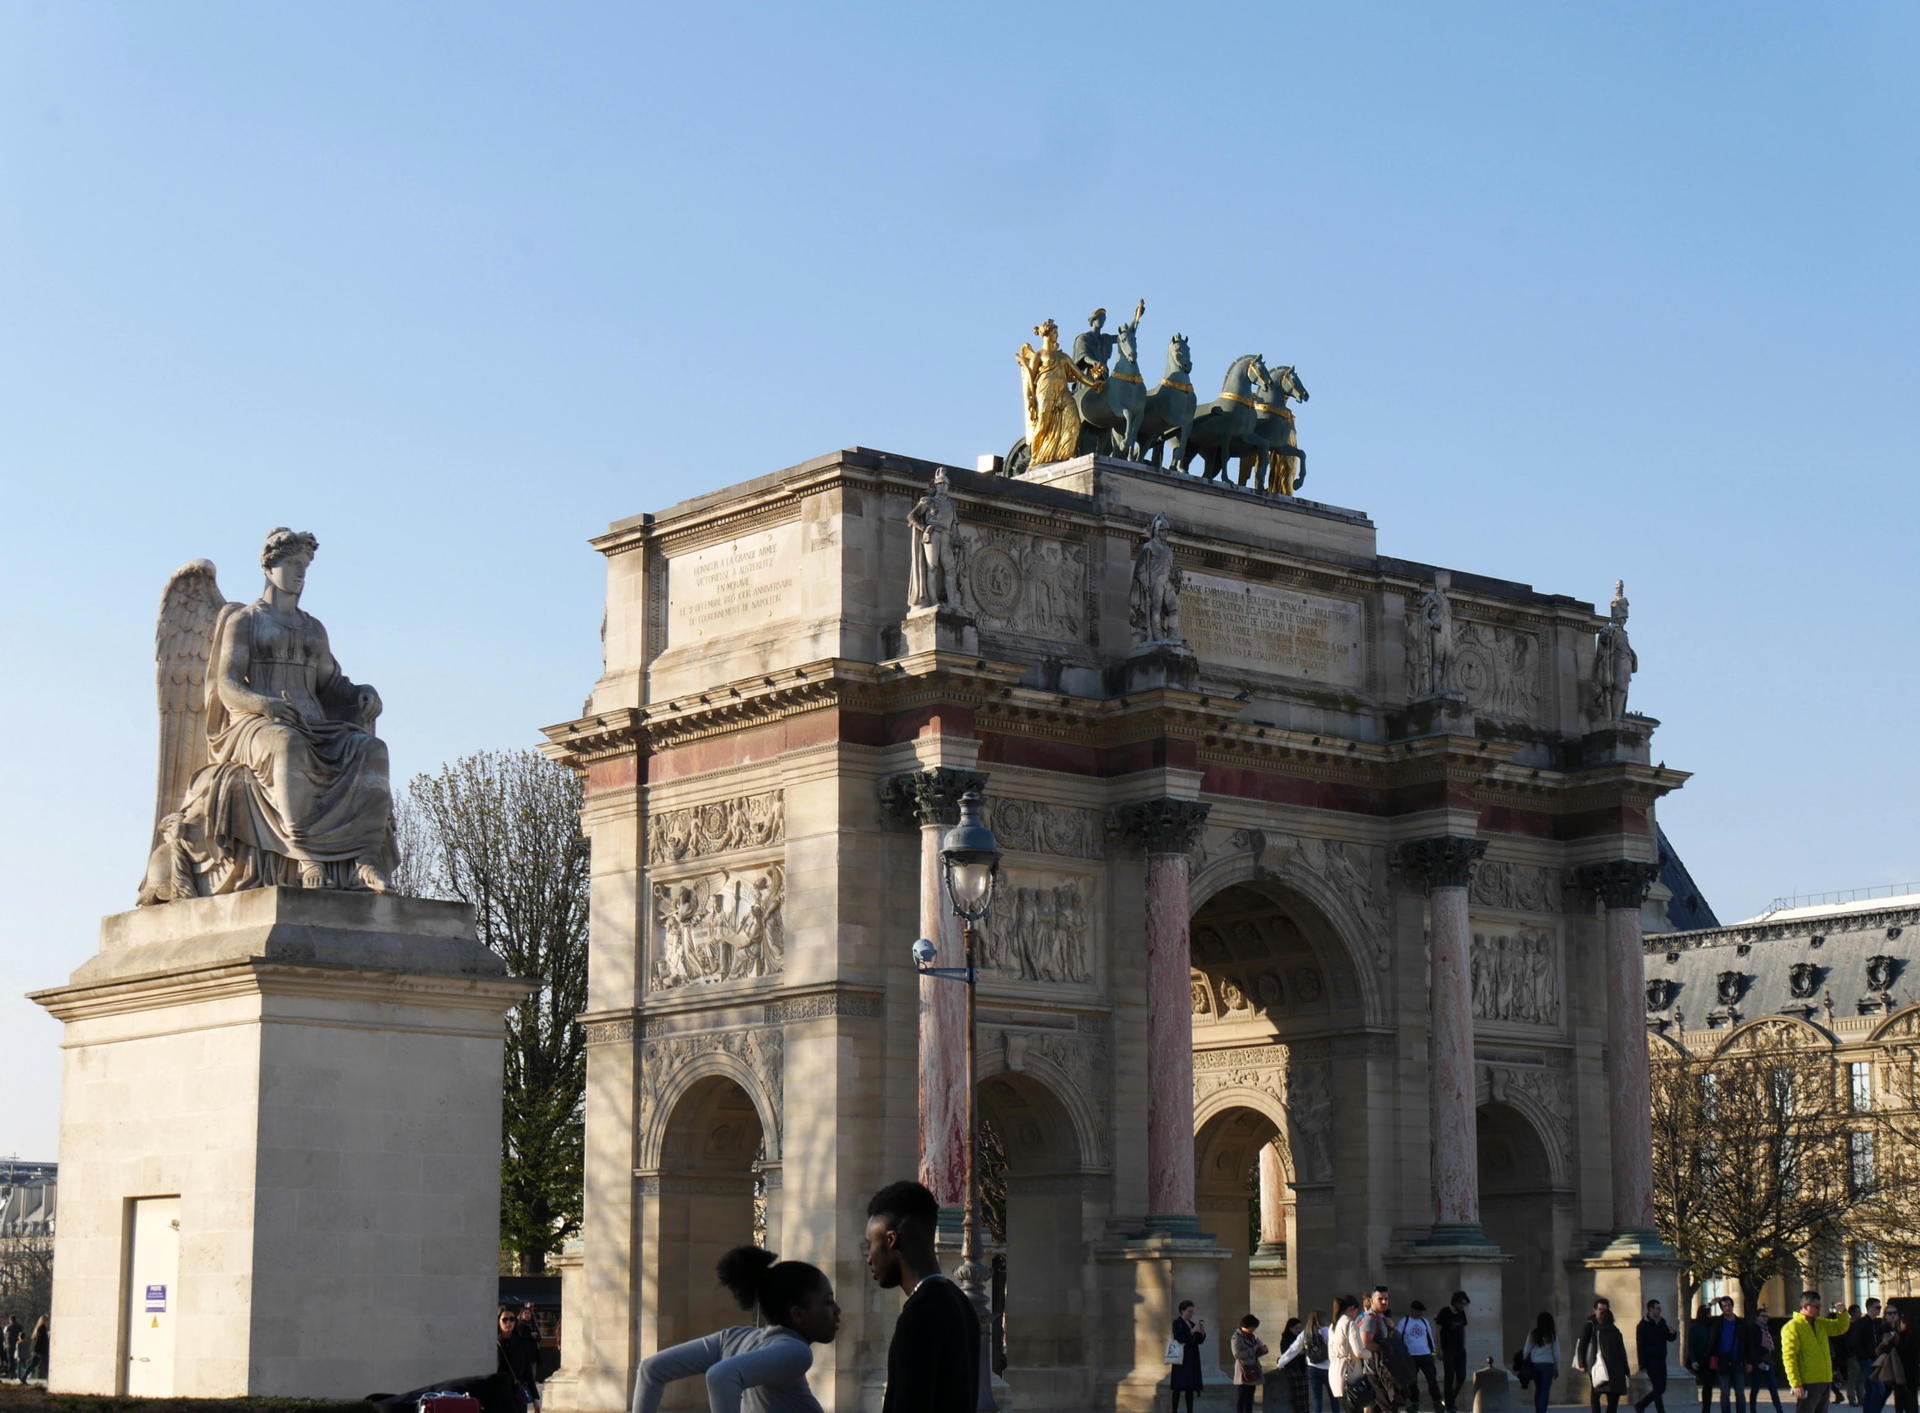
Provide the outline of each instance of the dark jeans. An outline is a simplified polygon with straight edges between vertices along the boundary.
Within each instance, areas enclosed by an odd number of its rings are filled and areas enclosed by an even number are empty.
[[[1746,1413],[1746,1398],[1745,1371],[1738,1362],[1724,1363],[1717,1372],[1723,1413]],[[1703,1393],[1701,1407],[1702,1413],[1706,1413],[1707,1404]]]
[[[1910,1384],[1894,1386],[1892,1392],[1898,1413],[1920,1413],[1920,1390]]]
[[[1312,1413],[1337,1413],[1328,1383],[1328,1373],[1326,1369],[1308,1365],[1308,1376]]]
[[[1604,1393],[1593,1387],[1590,1391],[1590,1413],[1602,1413],[1604,1399],[1605,1413],[1617,1413],[1622,1394],[1618,1393]]]
[[[1881,1381],[1868,1377],[1863,1384],[1863,1403],[1864,1413],[1882,1413],[1889,1394],[1888,1386]]]
[[[1666,1413],[1663,1396],[1668,1382],[1668,1372],[1664,1362],[1658,1365],[1642,1367],[1649,1380],[1649,1393],[1633,1405],[1637,1413],[1643,1413],[1650,1404],[1656,1409],[1656,1413]]]
[[[1782,1413],[1777,1371],[1772,1365],[1758,1365],[1750,1373],[1748,1400],[1749,1413],[1755,1413],[1763,1387],[1771,1398],[1775,1413]]]
[[[1796,1406],[1796,1413],[1825,1413],[1831,1400],[1832,1388],[1830,1384],[1817,1384],[1805,1387],[1805,1396],[1799,1399]]]
[[[1459,1346],[1443,1345],[1444,1389],[1446,1407],[1456,1408],[1459,1391],[1466,1381],[1466,1355],[1463,1341]]]
[[[1557,1376],[1557,1365],[1534,1362],[1530,1366],[1530,1375],[1533,1387],[1535,1413],[1547,1413],[1552,1386]]]
[[[1410,1407],[1417,1410],[1419,1406],[1418,1390],[1420,1377],[1424,1375],[1433,1406],[1437,1410],[1443,1406],[1435,1358],[1432,1354],[1410,1355],[1416,1374],[1412,1382]]]
[[[1235,1387],[1236,1413],[1252,1413],[1256,1386],[1252,1384],[1242,1384]]]

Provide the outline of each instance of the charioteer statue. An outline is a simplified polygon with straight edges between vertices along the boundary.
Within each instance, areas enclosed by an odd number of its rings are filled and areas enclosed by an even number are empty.
[[[1238,462],[1237,485],[1269,495],[1293,496],[1306,479],[1305,455],[1299,447],[1292,403],[1305,403],[1309,396],[1293,365],[1268,366],[1259,354],[1242,355],[1229,365],[1218,399],[1198,403],[1191,381],[1192,360],[1186,337],[1176,333],[1169,342],[1166,372],[1154,388],[1147,388],[1138,363],[1138,330],[1146,308],[1141,300],[1131,320],[1106,333],[1106,309],[1095,309],[1067,355],[1060,347],[1057,323],[1050,318],[1034,328],[1041,348],[1024,343],[1019,350],[1026,434],[1005,457],[1005,473],[1018,476],[1032,467],[1095,453],[1191,472],[1197,458],[1203,479],[1223,478]]]

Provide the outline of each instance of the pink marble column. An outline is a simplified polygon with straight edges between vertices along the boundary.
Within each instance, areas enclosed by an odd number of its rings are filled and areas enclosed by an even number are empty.
[[[1189,866],[1188,852],[1203,826],[1210,806],[1191,800],[1159,799],[1128,806],[1121,811],[1122,826],[1147,855],[1146,897],[1148,1076],[1148,1225],[1155,1230],[1176,1234],[1198,1233],[1195,1197]]]
[[[921,977],[919,1017],[919,1177],[945,1209],[958,1210],[966,1205],[965,1168],[968,1139],[965,1097],[967,1084],[966,987],[950,979]],[[921,832],[919,934],[933,941],[938,949],[937,966],[963,966],[960,928],[944,890],[940,858],[942,836],[958,819],[958,800],[967,790],[982,788],[987,776],[978,772],[942,767],[902,775],[889,782],[888,798],[900,814],[918,824]]]
[[[1402,847],[1402,864],[1425,884],[1429,898],[1430,1003],[1430,1075],[1434,1209],[1432,1241],[1465,1244],[1485,1243],[1480,1227],[1477,1126],[1468,889],[1472,871],[1488,845],[1483,841],[1455,835],[1412,841]]]
[[[1283,1162],[1276,1144],[1271,1142],[1262,1146],[1259,1156],[1259,1199],[1260,1207],[1258,1255],[1277,1256],[1285,1249],[1287,1206],[1289,1195]]]
[[[1641,906],[1658,873],[1658,864],[1629,860],[1613,860],[1581,868],[1579,878],[1605,905],[1605,966],[1607,989],[1607,1041],[1605,1067],[1609,1107],[1614,1235],[1655,1240],[1651,1176],[1652,1152],[1649,1061],[1646,1034],[1646,996]]]

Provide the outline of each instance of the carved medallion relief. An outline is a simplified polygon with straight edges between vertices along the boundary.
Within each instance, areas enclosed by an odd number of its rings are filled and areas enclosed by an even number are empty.
[[[1474,933],[1469,974],[1474,1017],[1480,1019],[1555,1026],[1560,1021],[1560,997],[1556,945],[1551,933],[1524,929],[1511,933]]]
[[[1062,641],[1078,641],[1084,637],[1087,618],[1086,592],[1086,552],[1084,546],[997,528],[962,526],[961,539],[967,602],[983,628]]]
[[[1470,901],[1481,907],[1521,912],[1558,913],[1562,906],[1560,880],[1552,869],[1510,861],[1483,859],[1474,871],[1469,887]]]
[[[1455,682],[1477,712],[1529,721],[1538,715],[1540,704],[1540,653],[1538,637],[1532,633],[1470,621],[1459,621],[1456,628],[1454,664]]]
[[[1100,815],[1096,810],[1000,796],[989,801],[988,822],[1004,851],[1042,853],[1078,858],[1101,857]]]

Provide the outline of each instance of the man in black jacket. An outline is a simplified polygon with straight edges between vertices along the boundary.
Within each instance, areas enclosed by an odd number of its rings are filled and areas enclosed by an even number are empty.
[[[883,1413],[976,1413],[981,1371],[981,1332],[977,1314],[969,1298],[940,1269],[934,1247],[939,1207],[931,1191],[917,1182],[901,1181],[882,1189],[870,1202],[866,1232],[868,1269],[881,1288],[905,1290],[907,1294],[889,1347]]]
[[[1862,1316],[1854,1322],[1844,1338],[1851,1364],[1857,1370],[1863,1413],[1882,1413],[1888,1394],[1887,1385],[1873,1378],[1872,1369],[1879,1341],[1886,1334],[1887,1323],[1882,1317],[1882,1303],[1875,1297],[1866,1301]]]
[[[1467,1311],[1470,1301],[1466,1293],[1456,1290],[1447,1306],[1440,1311],[1436,1319],[1439,1334],[1444,1372],[1443,1388],[1446,1407],[1449,1411],[1457,1409],[1459,1393],[1466,1380],[1466,1330],[1468,1323]]]
[[[1636,1353],[1640,1369],[1646,1374],[1649,1382],[1649,1391],[1644,1398],[1634,1403],[1635,1413],[1644,1413],[1650,1403],[1658,1413],[1666,1413],[1663,1397],[1668,1377],[1666,1346],[1677,1339],[1677,1333],[1664,1317],[1661,1302],[1651,1299],[1646,1306],[1644,1318],[1638,1324],[1636,1332]]]

